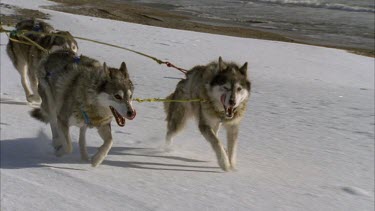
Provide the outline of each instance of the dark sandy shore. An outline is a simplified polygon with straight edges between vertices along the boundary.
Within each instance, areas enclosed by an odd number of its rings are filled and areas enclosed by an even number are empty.
[[[310,40],[298,40],[272,32],[262,31],[255,29],[244,28],[239,26],[231,26],[226,24],[211,22],[206,20],[200,21],[193,17],[190,17],[186,14],[182,14],[168,11],[168,8],[162,9],[158,9],[129,3],[119,2],[115,0],[107,1],[109,0],[50,0],[56,2],[61,3],[61,5],[47,8],[50,9],[70,13],[104,18],[155,26],[170,28],[187,30],[233,36],[251,38],[289,42],[322,46],[343,49],[347,50],[351,52],[372,57],[375,57],[375,53],[374,50],[336,46],[321,45]],[[44,14],[38,11],[32,10],[12,8],[17,10],[17,15],[1,15],[1,21],[6,24],[13,24],[26,17],[31,18],[31,17],[48,19],[48,14]],[[8,7],[10,5],[0,4],[1,7]]]

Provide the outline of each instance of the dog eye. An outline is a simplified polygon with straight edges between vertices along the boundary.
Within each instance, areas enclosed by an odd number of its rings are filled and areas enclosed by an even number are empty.
[[[231,88],[223,87],[225,91],[229,91],[230,89]]]
[[[241,91],[242,89],[243,88],[239,87],[238,86],[237,91]]]
[[[117,94],[113,96],[115,97],[115,98],[119,100],[123,99],[122,98],[119,94]]]

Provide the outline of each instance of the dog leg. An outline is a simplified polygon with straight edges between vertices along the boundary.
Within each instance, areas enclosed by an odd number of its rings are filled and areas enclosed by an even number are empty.
[[[200,120],[199,127],[200,131],[205,138],[210,143],[216,154],[219,166],[225,171],[229,171],[230,165],[227,154],[223,146],[220,141],[215,134],[214,130],[209,126],[203,122],[201,121]]]
[[[86,135],[85,137],[87,128],[88,127],[84,126],[80,128],[79,143],[81,158],[82,160],[87,161],[89,160],[89,158],[86,146]]]
[[[57,122],[53,121],[50,121],[50,125],[52,133],[52,143],[55,151],[55,155],[58,157],[60,157],[64,155],[65,153],[63,142],[59,136],[59,130],[57,126]]]
[[[60,142],[64,143],[62,140],[66,139],[65,140],[65,152],[68,153],[72,153],[73,149],[70,135],[69,130],[69,126],[67,122],[62,120],[59,118],[57,118],[57,124],[59,133],[58,134],[58,139],[60,139]]]
[[[167,116],[167,125],[166,142],[166,146],[169,147],[172,145],[172,138],[176,135],[182,130],[185,125],[186,121],[186,115],[185,113],[186,109],[184,103],[170,103]]]
[[[27,101],[30,103],[34,102],[33,101],[33,95],[32,91],[30,87],[28,75],[28,66],[26,62],[24,61],[18,61],[17,64],[17,68],[21,75],[21,83],[25,93]]]
[[[49,104],[52,103],[47,93],[48,91],[43,87],[43,83],[38,84],[38,91],[40,95],[42,100],[40,108],[42,113],[43,113],[48,117],[48,121],[50,124],[52,135],[52,143],[55,153],[56,156],[59,157],[65,154],[65,152],[63,148],[63,143],[59,138],[57,122],[57,118],[55,114],[55,111],[51,111]]]
[[[31,98],[32,101],[36,104],[40,104],[41,102],[41,98],[38,92],[38,81],[37,76],[34,72],[30,72],[29,70],[29,78],[31,89],[33,93],[32,97]],[[34,69],[34,71],[38,71],[36,70]]]
[[[234,170],[236,166],[237,142],[238,138],[238,134],[239,130],[238,125],[231,125],[226,128],[227,130],[227,137],[228,151],[228,155],[232,170],[233,168]]]
[[[218,132],[220,128],[221,124],[219,121],[213,128],[213,130],[216,136],[218,136]]]
[[[54,101],[54,97],[51,91],[47,81],[46,81],[42,79],[39,82],[38,87],[38,91],[42,99],[41,108],[44,112],[48,113],[49,121],[51,128],[53,141],[53,145],[55,152],[55,156],[59,157],[65,154],[64,145],[65,141],[62,133],[60,132],[57,119],[57,114],[56,107]]]
[[[112,140],[111,127],[109,123],[98,128],[98,132],[104,142],[102,146],[98,149],[98,151],[92,158],[91,162],[93,167],[95,167],[102,163],[102,162],[107,155],[112,146],[113,142]]]

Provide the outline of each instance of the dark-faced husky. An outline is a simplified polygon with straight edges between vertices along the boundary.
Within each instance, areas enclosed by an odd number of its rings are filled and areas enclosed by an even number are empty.
[[[247,62],[241,67],[234,63],[226,63],[220,57],[218,62],[213,62],[204,66],[197,66],[188,71],[186,79],[181,80],[172,94],[166,98],[174,100],[185,99],[195,99],[197,98],[207,100],[204,102],[189,102],[179,103],[175,102],[169,103],[165,103],[164,106],[167,116],[167,129],[166,138],[167,146],[171,144],[173,138],[178,132],[182,130],[187,119],[193,116],[197,119],[200,132],[211,145],[215,152],[218,160],[219,166],[224,170],[234,169],[236,164],[236,154],[237,140],[239,129],[239,124],[245,112],[250,94],[251,85],[247,75]],[[228,155],[217,135],[221,124],[225,127],[227,132]]]
[[[104,142],[95,155],[91,159],[92,166],[98,166],[104,159],[112,146],[111,123],[113,116],[119,126],[125,126],[125,118],[132,119],[135,117],[136,113],[132,106],[132,99],[134,88],[129,76],[125,63],[123,62],[119,69],[113,68],[108,68],[105,63],[102,65],[97,61],[88,57],[84,56],[77,57],[73,51],[61,50],[50,54],[47,58],[42,60],[39,72],[39,92],[42,99],[41,108],[36,108],[31,112],[31,116],[44,122],[49,122],[51,127],[53,138],[53,145],[57,156],[72,152],[72,145],[69,131],[69,127],[73,125],[80,128],[79,143],[82,160],[90,160],[86,148],[85,132],[87,128],[97,128],[100,136]]]
[[[19,41],[28,43],[29,41],[21,37],[17,36],[17,34],[11,34],[9,42],[7,45],[7,53],[12,61],[15,68],[17,69],[21,76],[21,82],[24,89],[27,101],[31,104],[40,104],[40,97],[37,91],[38,88],[37,68],[42,57],[46,56],[46,52],[33,45],[26,44],[18,42]],[[25,20],[18,23],[15,28],[17,32],[24,32],[26,37],[33,41],[48,51],[53,52],[60,49],[69,49],[75,52],[78,50],[77,43],[69,32],[57,31],[50,25],[40,20],[30,19],[32,20]],[[11,40],[13,39],[18,41]]]

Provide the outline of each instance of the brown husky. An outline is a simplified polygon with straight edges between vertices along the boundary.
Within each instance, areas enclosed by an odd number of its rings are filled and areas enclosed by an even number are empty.
[[[240,67],[234,63],[224,63],[220,56],[218,62],[213,62],[204,66],[197,66],[188,71],[187,78],[180,81],[175,90],[168,98],[173,100],[184,99],[193,99],[198,98],[207,100],[205,102],[165,103],[164,107],[167,114],[167,130],[166,139],[167,145],[171,145],[173,135],[174,136],[184,127],[186,120],[193,115],[198,120],[199,130],[215,151],[219,165],[223,170],[227,171],[231,168],[234,169],[236,164],[236,151],[239,126],[240,121],[244,114],[247,107],[247,102],[250,94],[251,84],[247,77],[247,63]],[[217,135],[218,129],[222,125],[227,129],[228,149],[228,155]]]
[[[31,104],[40,104],[40,97],[38,93],[38,85],[37,70],[40,61],[47,53],[35,46],[21,43],[11,40],[10,39],[7,48],[7,53],[12,61],[15,68],[17,69],[21,76],[21,82],[24,89],[27,101]],[[69,49],[75,52],[78,50],[77,43],[69,32],[57,31],[49,24],[39,20],[32,19],[30,20],[26,20],[19,22],[16,26],[16,31],[25,31],[25,36],[50,52],[50,53],[60,49]],[[11,34],[11,38],[25,42],[29,42],[21,37]]]
[[[119,126],[125,126],[125,118],[132,119],[135,117],[136,113],[132,106],[132,99],[134,88],[129,76],[125,63],[123,62],[119,69],[113,68],[107,68],[106,64],[102,65],[97,61],[85,56],[77,57],[74,52],[66,50],[61,50],[50,54],[47,58],[42,60],[39,72],[39,90],[42,100],[41,108],[34,109],[31,113],[33,117],[44,122],[49,122],[51,127],[53,138],[53,145],[57,156],[72,152],[72,144],[70,136],[69,127],[73,125],[80,128],[79,143],[82,160],[88,160],[89,158],[86,148],[85,132],[87,128],[97,128],[100,136],[104,142],[95,155],[91,159],[92,166],[98,166],[104,159],[112,146],[111,123],[113,116]]]

